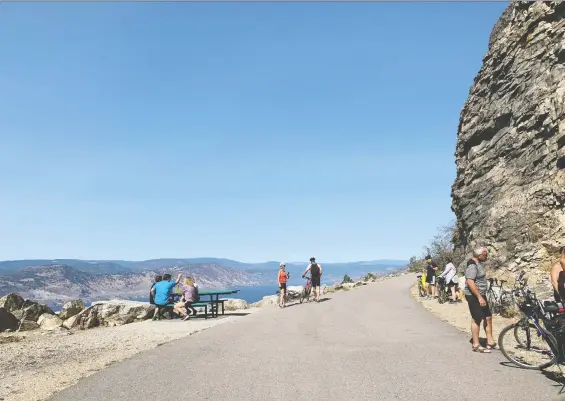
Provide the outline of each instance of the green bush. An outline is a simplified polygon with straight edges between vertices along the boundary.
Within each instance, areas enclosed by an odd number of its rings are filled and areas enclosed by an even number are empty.
[[[342,284],[349,283],[353,283],[354,281],[346,274],[345,274],[343,279]]]
[[[439,268],[436,275],[441,273],[447,263],[447,258],[451,258],[456,267],[463,261],[465,255],[462,253],[455,250],[454,243],[457,239],[457,229],[454,221],[449,224],[438,228],[438,232],[432,239],[429,244],[425,246],[420,257],[414,256],[410,258],[409,263],[406,267],[411,272],[424,272],[428,263],[424,259],[426,255],[430,255],[435,262],[437,263]]]
[[[368,273],[361,279],[365,282],[376,279],[378,277],[373,273]]]

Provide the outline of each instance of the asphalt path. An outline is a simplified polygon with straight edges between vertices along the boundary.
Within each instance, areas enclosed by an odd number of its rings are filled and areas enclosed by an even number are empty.
[[[558,394],[562,387],[539,372],[505,366],[505,360],[498,350],[491,354],[472,353],[468,336],[428,313],[409,295],[409,287],[415,282],[415,275],[405,275],[350,291],[329,295],[329,299],[320,303],[298,304],[284,308],[269,308],[232,323],[226,323],[140,354],[97,373],[52,397],[50,401],[80,401],[211,400],[232,401],[313,400],[335,401],[342,400],[434,400],[565,400]]]

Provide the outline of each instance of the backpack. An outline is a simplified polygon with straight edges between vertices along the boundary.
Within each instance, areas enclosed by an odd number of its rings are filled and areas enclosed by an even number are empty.
[[[312,277],[319,277],[320,275],[320,269],[317,263],[313,263],[311,266],[311,269],[310,269]]]

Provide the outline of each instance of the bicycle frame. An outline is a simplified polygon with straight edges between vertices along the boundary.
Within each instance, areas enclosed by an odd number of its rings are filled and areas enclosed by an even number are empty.
[[[540,323],[540,319],[546,327],[551,325],[551,319],[547,319],[547,313],[545,310],[541,301],[537,300],[536,296],[529,291],[522,288],[525,294],[526,301],[523,309],[521,308],[525,317],[523,318],[524,326],[526,333],[526,345],[529,350],[531,343],[530,321],[534,325],[537,331],[537,337],[541,336],[548,345],[553,353],[561,360],[563,355],[562,348],[563,350],[563,345],[558,339],[557,349],[553,349],[555,344],[548,337],[547,332],[553,332],[548,328],[544,328]]]

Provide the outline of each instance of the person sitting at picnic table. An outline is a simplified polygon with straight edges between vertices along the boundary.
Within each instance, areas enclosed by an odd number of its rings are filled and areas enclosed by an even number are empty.
[[[169,302],[169,296],[173,288],[179,283],[183,273],[179,273],[176,281],[172,281],[171,278],[172,278],[170,274],[163,275],[163,280],[159,282],[155,283],[151,291],[153,293],[155,304],[159,311],[159,314],[157,318],[160,318],[163,310],[164,310]]]
[[[157,275],[155,278],[155,282],[152,284],[149,295],[149,303],[155,305],[153,288],[155,285],[157,283],[163,280],[161,275]],[[156,307],[153,318],[153,320],[156,320],[159,312],[159,308],[157,307]]]
[[[184,280],[184,284],[182,287],[182,293],[183,291],[182,299],[183,305],[186,312],[186,315],[183,320],[189,320],[190,315],[192,311],[192,316],[196,316],[197,312],[192,306],[193,303],[198,302],[199,298],[198,292],[198,288],[194,285],[194,281],[192,277],[186,277]]]

